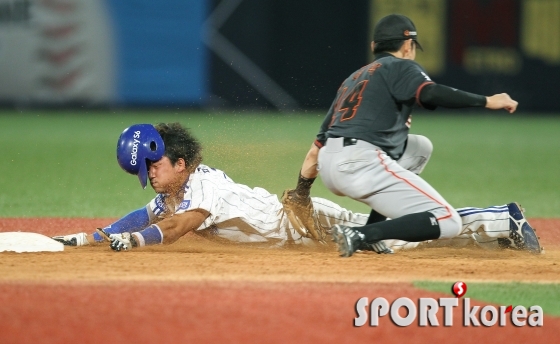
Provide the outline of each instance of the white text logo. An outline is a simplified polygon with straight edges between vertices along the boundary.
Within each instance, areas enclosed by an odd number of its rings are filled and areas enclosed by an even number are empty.
[[[131,155],[131,159],[130,164],[134,166],[136,165],[138,146],[138,144],[141,142],[137,139],[140,137],[141,132],[139,131],[135,131],[133,137],[134,138],[132,150]]]
[[[378,297],[369,302],[368,297],[362,297],[356,302],[355,309],[357,316],[354,320],[354,327],[361,327],[369,321],[369,325],[373,327],[379,326],[380,318],[389,315],[390,320],[397,326],[406,327],[417,321],[419,326],[440,326],[437,315],[441,307],[443,311],[443,325],[447,327],[453,326],[453,309],[459,305],[459,299],[467,293],[467,284],[459,281],[452,285],[451,291],[457,298],[441,298],[437,300],[432,298],[419,298],[417,303],[406,297],[400,297],[389,304],[388,300],[382,297]],[[495,307],[490,305],[482,306],[471,306],[471,298],[463,298],[463,314],[462,325],[466,327],[472,326],[477,327],[482,325],[488,327],[496,325],[505,326],[508,318],[514,326],[519,327],[527,325],[533,327],[538,326],[543,327],[543,308],[537,305],[532,306],[528,309],[523,306],[499,306],[499,310]]]

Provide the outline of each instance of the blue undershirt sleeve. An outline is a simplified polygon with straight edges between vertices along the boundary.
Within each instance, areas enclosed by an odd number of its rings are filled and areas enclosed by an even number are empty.
[[[110,225],[104,228],[105,231],[110,234],[114,234],[126,232],[136,232],[142,230],[150,225],[150,217],[147,208],[143,207],[128,214],[123,217]],[[97,233],[93,234],[95,241],[99,242],[103,241],[102,237]]]

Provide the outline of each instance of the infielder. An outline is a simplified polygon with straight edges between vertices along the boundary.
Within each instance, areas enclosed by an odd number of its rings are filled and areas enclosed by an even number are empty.
[[[287,244],[317,245],[325,240],[308,238],[297,223],[291,223],[276,195],[271,194],[262,188],[253,188],[233,182],[223,171],[202,165],[201,144],[179,123],[153,125],[147,124],[138,124],[125,129],[118,140],[117,157],[120,166],[127,172],[137,175],[144,189],[148,181],[157,194],[146,206],[132,212],[103,229],[111,242],[111,246],[115,251],[125,250],[148,245],[172,243],[191,230],[207,238],[239,243],[262,243],[271,246],[281,246]],[[464,209],[464,227],[462,239],[475,240],[483,244],[497,245],[497,238],[507,238],[511,219],[507,205],[485,209]],[[314,213],[313,217],[322,234],[333,225],[358,226],[366,224],[369,215],[353,213],[328,200],[313,197]],[[82,233],[53,237],[66,245],[79,246],[102,242],[105,238],[97,232],[92,234]],[[374,245],[363,245],[360,250],[370,250],[380,253],[393,253],[382,240]],[[388,244],[397,249],[403,247],[413,247],[418,244],[392,240]],[[523,225],[522,216],[517,223]]]
[[[432,110],[439,106],[450,108],[481,107],[492,109],[505,109],[513,114],[519,104],[504,93],[487,97],[466,92],[434,83],[423,68],[415,62],[416,48],[422,49],[417,39],[417,31],[412,21],[403,15],[393,14],[383,18],[376,24],[371,48],[375,56],[374,62],[352,73],[342,84],[304,161],[296,189],[285,192],[283,202],[293,217],[299,218],[310,230],[311,237],[317,232],[307,219],[310,206],[309,197],[311,185],[319,173],[326,186],[336,195],[344,195],[369,205],[372,209],[367,225],[352,227],[340,224],[330,229],[342,257],[350,256],[363,245],[375,243],[382,240],[395,239],[411,242],[457,237],[464,229],[463,213],[453,208],[437,191],[418,175],[424,167],[432,151],[431,143],[427,138],[409,134],[412,108],[415,104]],[[539,253],[541,248],[534,230],[527,224],[520,227],[512,223],[509,236],[517,247]],[[516,203],[507,206],[511,218],[524,222],[522,210]],[[488,213],[505,211],[505,207],[483,210]]]

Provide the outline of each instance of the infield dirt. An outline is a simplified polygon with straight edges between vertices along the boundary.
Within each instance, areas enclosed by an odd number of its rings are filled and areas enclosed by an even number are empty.
[[[194,235],[188,235],[171,245],[150,247],[128,252],[114,252],[106,245],[87,247],[66,247],[64,252],[54,253],[3,253],[0,268],[0,281],[119,280],[181,281],[216,280],[359,282],[404,282],[416,280],[452,280],[560,282],[560,220],[530,219],[531,224],[536,227],[546,254],[534,255],[523,251],[509,250],[487,250],[476,247],[454,248],[425,248],[399,252],[393,255],[380,255],[373,253],[357,254],[348,259],[339,258],[333,247],[313,250],[308,248],[274,249],[211,242]],[[115,219],[1,219],[0,231],[30,231],[50,235],[88,231]],[[77,266],[81,269],[70,268]]]
[[[428,248],[397,252],[393,255],[357,254],[347,259],[339,258],[333,248],[320,250],[300,249],[269,249],[211,242],[190,234],[171,245],[150,247],[127,252],[112,252],[107,245],[87,247],[66,247],[64,252],[48,253],[0,253],[0,342],[97,342],[108,339],[112,342],[155,342],[165,333],[168,342],[318,342],[354,342],[358,340],[379,340],[404,341],[415,335],[415,342],[432,343],[436,340],[448,340],[450,335],[456,336],[454,342],[487,342],[491,337],[536,340],[547,342],[560,334],[560,319],[547,316],[542,328],[478,327],[399,328],[388,321],[378,328],[352,326],[355,302],[362,296],[376,297],[381,295],[389,299],[401,297],[451,297],[446,295],[418,290],[411,285],[413,280],[560,282],[560,220],[529,219],[537,229],[546,252],[542,256],[514,250],[489,251],[476,247],[454,248]],[[0,231],[27,231],[53,235],[87,231],[116,219],[19,219],[0,219]],[[461,324],[457,311],[455,324]],[[109,332],[102,330],[108,325],[113,329]]]

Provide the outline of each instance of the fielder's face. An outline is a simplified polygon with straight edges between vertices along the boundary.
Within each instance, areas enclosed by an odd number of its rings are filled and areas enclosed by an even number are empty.
[[[175,165],[173,165],[167,156],[163,156],[160,160],[150,163],[148,170],[148,175],[151,185],[155,192],[160,193],[172,193],[178,190],[183,184],[186,179],[187,175],[185,167],[185,163],[183,159],[179,159]]]

